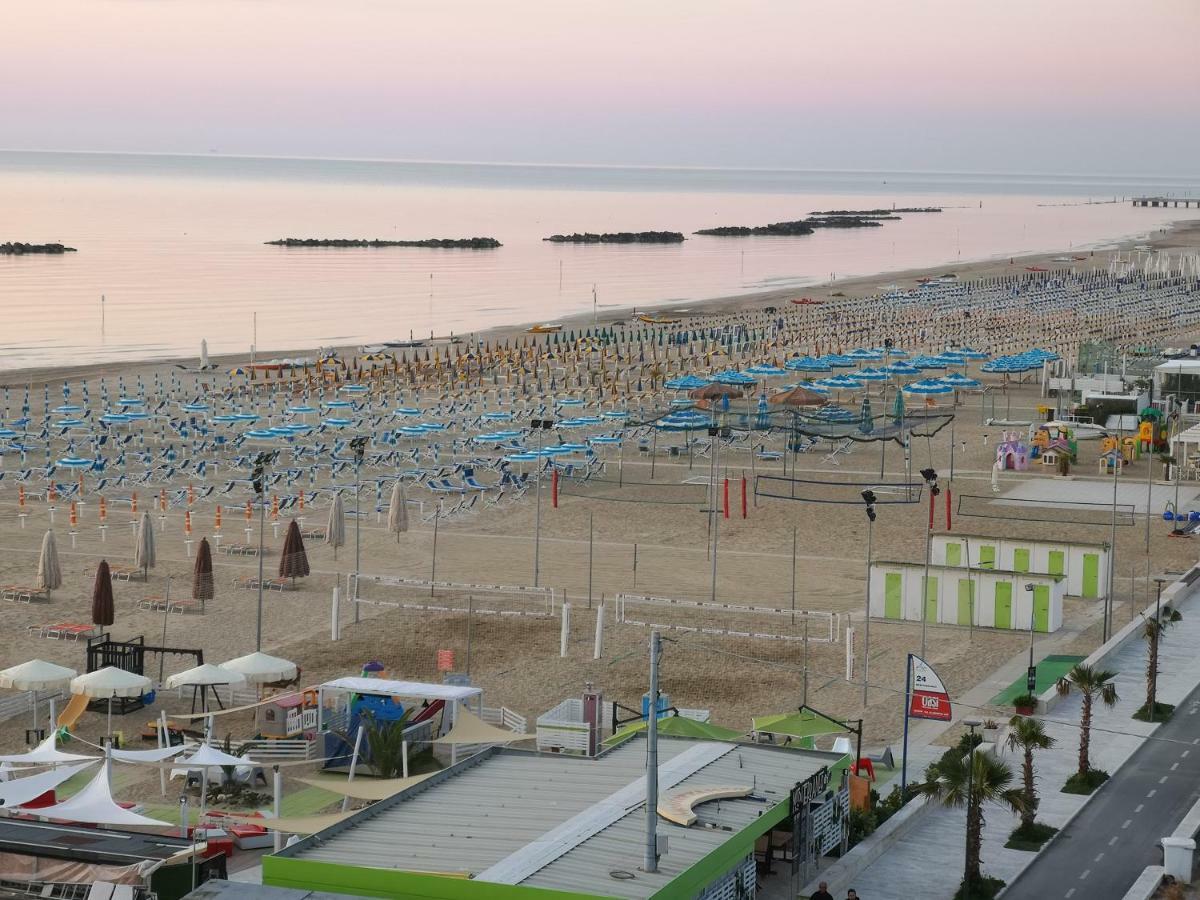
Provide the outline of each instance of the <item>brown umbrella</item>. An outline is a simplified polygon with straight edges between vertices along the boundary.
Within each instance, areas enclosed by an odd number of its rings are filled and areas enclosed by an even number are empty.
[[[282,550],[278,574],[281,578],[290,577],[294,582],[296,578],[309,576],[310,568],[301,533],[297,522],[293,519],[289,524]]]
[[[109,565],[106,560],[102,560],[98,567],[94,584],[92,600],[92,623],[104,627],[112,626],[114,622],[114,602],[110,569]]]
[[[211,548],[207,538],[202,538],[198,548],[194,569],[192,599],[204,601],[213,600],[215,596],[215,588]]]
[[[827,402],[826,398],[814,391],[801,387],[796,387],[790,390],[778,393],[768,398],[768,403],[773,404],[800,407],[818,407],[823,405]]]
[[[711,383],[701,388],[690,391],[689,395],[692,399],[703,400],[719,399],[725,397],[735,399],[743,396],[742,389],[734,385]]]

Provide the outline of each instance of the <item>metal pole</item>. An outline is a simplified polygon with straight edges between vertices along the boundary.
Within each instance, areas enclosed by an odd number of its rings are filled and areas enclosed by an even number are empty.
[[[803,674],[802,697],[802,704],[807,705],[807,697],[809,678],[809,616],[805,612],[804,619],[803,652]]]
[[[650,873],[657,872],[657,838],[658,766],[657,740],[658,700],[660,637],[658,630],[653,630],[650,637],[650,684],[647,726],[646,813],[646,828],[643,870]]]
[[[279,765],[277,764],[273,766],[273,813],[276,819],[281,818],[282,792],[282,786],[283,780]],[[277,830],[273,831],[273,852],[277,853],[283,848],[283,833]]]
[[[964,861],[964,889],[963,894],[966,898],[971,896],[970,877],[970,870],[966,863],[970,855],[969,851],[972,835],[971,811],[973,799],[973,764],[975,752],[975,744],[973,739],[975,735],[975,729],[979,726],[978,722],[969,721],[964,723],[970,730],[970,748],[968,756],[968,787],[967,810],[966,845]]]
[[[359,597],[359,578],[361,570],[361,545],[360,538],[361,522],[360,507],[361,485],[361,454],[356,450],[356,460],[355,473],[356,477],[355,508],[356,521],[355,536],[355,564],[353,600],[355,613],[355,622],[359,622],[359,605],[357,601]]]
[[[542,447],[541,420],[534,420],[534,426],[538,435],[537,441],[538,473],[536,492],[535,519],[535,540],[533,570],[533,586],[539,586],[541,505],[542,483],[543,476],[542,465],[543,458],[541,453]]]
[[[594,513],[589,510],[589,531],[588,554],[588,609],[592,609],[593,575],[593,558],[594,550],[593,539],[594,535],[593,526],[593,521]]]
[[[263,594],[264,564],[265,497],[265,481],[260,481],[259,504],[259,526],[258,568],[257,589],[256,642],[256,651],[261,651],[262,646]]]
[[[469,679],[471,668],[472,632],[473,604],[473,595],[468,595],[467,604],[466,650],[465,669],[466,673]]]
[[[1112,633],[1112,603],[1114,590],[1115,572],[1115,554],[1116,550],[1117,526],[1118,467],[1114,460],[1113,471],[1113,488],[1111,534],[1108,571],[1108,579],[1104,610],[1104,617],[1103,642],[1107,642]]]
[[[863,687],[863,703],[865,707],[868,701],[869,669],[869,647],[871,614],[870,610],[871,596],[871,568],[873,533],[873,519],[869,518],[868,525],[867,561],[866,568],[866,594],[864,612],[864,632]]]
[[[719,539],[719,526],[721,518],[721,512],[715,473],[717,465],[717,455],[719,451],[719,435],[714,439],[713,448],[713,463],[714,475],[712,481],[713,489],[712,516],[713,528],[712,535],[713,539],[712,548],[711,574],[710,602],[716,602],[717,567]]]
[[[923,580],[921,601],[922,605],[921,624],[921,656],[923,660],[926,654],[927,640],[929,581],[929,573],[931,561],[931,544],[932,530],[927,521],[927,530],[925,546],[924,578]],[[931,493],[931,505],[935,499]]]
[[[434,582],[436,582],[436,558],[438,531],[439,522],[441,517],[444,500],[439,499],[437,513],[434,520],[434,527],[432,547],[431,570],[431,575],[430,580],[431,582],[430,593],[433,597],[434,589]]]
[[[797,549],[797,528],[793,525],[792,557],[791,566],[791,606],[792,612],[791,621],[793,625],[795,621],[796,599],[796,571]]]

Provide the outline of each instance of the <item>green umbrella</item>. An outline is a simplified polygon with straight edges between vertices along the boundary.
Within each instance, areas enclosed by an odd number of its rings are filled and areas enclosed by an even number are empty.
[[[827,717],[808,711],[756,717],[752,718],[753,730],[757,732],[801,738],[810,738],[822,735],[847,732],[847,727]]]

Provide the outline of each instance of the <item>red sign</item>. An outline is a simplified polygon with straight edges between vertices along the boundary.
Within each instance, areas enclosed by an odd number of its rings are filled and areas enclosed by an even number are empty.
[[[911,718],[930,719],[942,721],[950,721],[952,717],[951,703],[948,693],[940,679],[929,665],[918,656],[910,656],[912,670],[910,674],[911,696],[908,713]]]

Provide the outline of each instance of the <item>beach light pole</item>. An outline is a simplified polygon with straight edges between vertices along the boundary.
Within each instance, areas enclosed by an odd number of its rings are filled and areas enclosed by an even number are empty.
[[[542,461],[543,437],[542,432],[553,427],[555,423],[553,419],[531,419],[531,427],[537,435],[537,465],[538,475],[536,489],[535,512],[535,539],[533,573],[533,583],[535,587],[539,586],[540,570],[540,536],[541,514],[542,478],[541,465]]]
[[[930,506],[926,532],[921,624],[921,657],[925,658],[927,643],[928,608],[929,590],[929,573],[931,562],[931,549],[932,531],[935,508],[935,499],[940,493],[937,471],[931,468],[927,468],[919,471],[930,493]]]
[[[262,646],[263,596],[264,562],[265,498],[265,467],[273,463],[277,455],[277,451],[265,451],[259,453],[254,460],[252,477],[253,489],[258,498],[259,508],[258,576],[257,583],[256,644],[256,651],[260,651]]]
[[[361,525],[360,503],[361,489],[361,466],[363,461],[367,439],[364,435],[350,440],[350,446],[354,454],[355,472],[355,557],[354,588],[352,598],[356,615],[356,623],[358,615],[359,580],[361,568],[361,543],[360,539]]]
[[[971,813],[974,788],[973,783],[975,748],[975,730],[982,724],[977,720],[965,720],[963,724],[970,729],[970,747],[968,757],[968,782],[966,840],[966,845],[964,863],[964,887],[963,896],[971,897],[970,872],[969,862],[971,841]]]
[[[866,705],[868,701],[869,673],[869,658],[871,587],[871,569],[873,534],[873,526],[877,517],[876,506],[877,498],[872,490],[863,490],[861,495],[865,505],[865,511],[868,518],[868,532],[866,566],[866,593],[864,609],[864,632],[863,689],[863,704]]]
[[[1027,693],[1032,695],[1036,688],[1036,670],[1034,659],[1035,615],[1035,585],[1031,583],[1025,583],[1024,588],[1029,595],[1030,610],[1029,617],[1029,654],[1027,674]]]
[[[648,696],[647,721],[646,792],[646,827],[643,870],[649,873],[657,872],[657,846],[658,764],[657,741],[659,666],[659,658],[661,651],[661,639],[658,630],[652,630],[650,638],[649,650],[650,656],[650,688]]]

